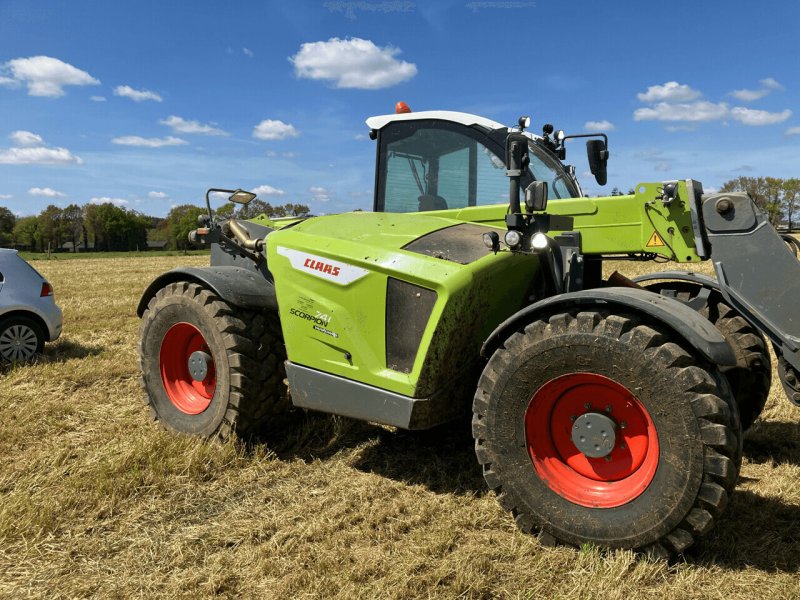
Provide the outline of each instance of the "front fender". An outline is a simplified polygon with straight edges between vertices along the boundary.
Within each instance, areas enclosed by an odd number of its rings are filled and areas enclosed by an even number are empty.
[[[706,288],[720,292],[720,287],[718,282],[714,279],[705,275],[689,271],[664,271],[662,272],[656,272],[635,277],[632,280],[637,283],[660,280],[688,282],[700,285]]]
[[[178,281],[191,281],[206,286],[223,299],[236,306],[249,309],[278,311],[278,307],[274,284],[258,272],[235,266],[219,266],[200,268],[189,267],[173,269],[159,276],[148,286],[141,298],[137,308],[137,316],[142,316],[150,301],[161,288]]]
[[[722,366],[735,366],[736,358],[732,349],[721,333],[703,316],[679,301],[644,290],[621,287],[610,287],[585,290],[553,296],[520,310],[498,326],[485,341],[481,349],[481,356],[489,357],[509,335],[536,319],[574,308],[586,308],[601,307],[621,309],[643,315],[648,320],[666,326],[708,360]]]

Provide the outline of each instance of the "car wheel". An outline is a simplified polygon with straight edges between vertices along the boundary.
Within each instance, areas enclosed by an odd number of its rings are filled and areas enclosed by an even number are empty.
[[[0,322],[0,361],[7,363],[28,362],[43,351],[45,339],[43,331],[40,325],[30,318],[19,316],[10,318]]]

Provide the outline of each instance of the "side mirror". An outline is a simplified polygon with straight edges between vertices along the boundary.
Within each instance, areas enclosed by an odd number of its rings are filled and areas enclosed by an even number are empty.
[[[258,196],[254,193],[239,189],[232,193],[229,197],[229,201],[239,204],[246,205]]]
[[[534,181],[525,189],[525,205],[528,213],[531,213],[535,211],[542,211],[546,210],[548,199],[548,186],[547,182],[541,181]]]
[[[587,141],[587,156],[589,165],[591,172],[595,177],[596,181],[599,185],[605,185],[607,182],[607,162],[609,155],[606,144],[603,140],[592,139]]]

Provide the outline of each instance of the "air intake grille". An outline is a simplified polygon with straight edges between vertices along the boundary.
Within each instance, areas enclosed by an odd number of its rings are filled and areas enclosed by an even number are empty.
[[[389,277],[387,285],[386,320],[386,354],[387,368],[407,373],[412,369],[421,340],[437,298],[436,292],[428,289]]]

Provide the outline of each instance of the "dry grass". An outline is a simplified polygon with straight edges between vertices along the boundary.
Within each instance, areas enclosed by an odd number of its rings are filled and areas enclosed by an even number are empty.
[[[164,432],[149,420],[138,385],[136,302],[146,283],[158,273],[182,263],[203,264],[204,257],[144,258],[40,262],[36,264],[54,284],[67,321],[63,339],[48,348],[46,361],[0,374],[0,597],[195,597],[210,596],[292,598],[520,597],[525,598],[707,598],[800,596],[800,432],[796,413],[775,386],[764,416],[746,438],[741,482],[725,518],[702,544],[678,563],[648,562],[629,553],[542,547],[535,538],[522,535],[484,487],[467,432],[451,427],[434,433],[410,434],[324,416],[295,415],[289,429],[252,446],[210,444]],[[650,270],[655,266],[621,265],[623,272]]]

